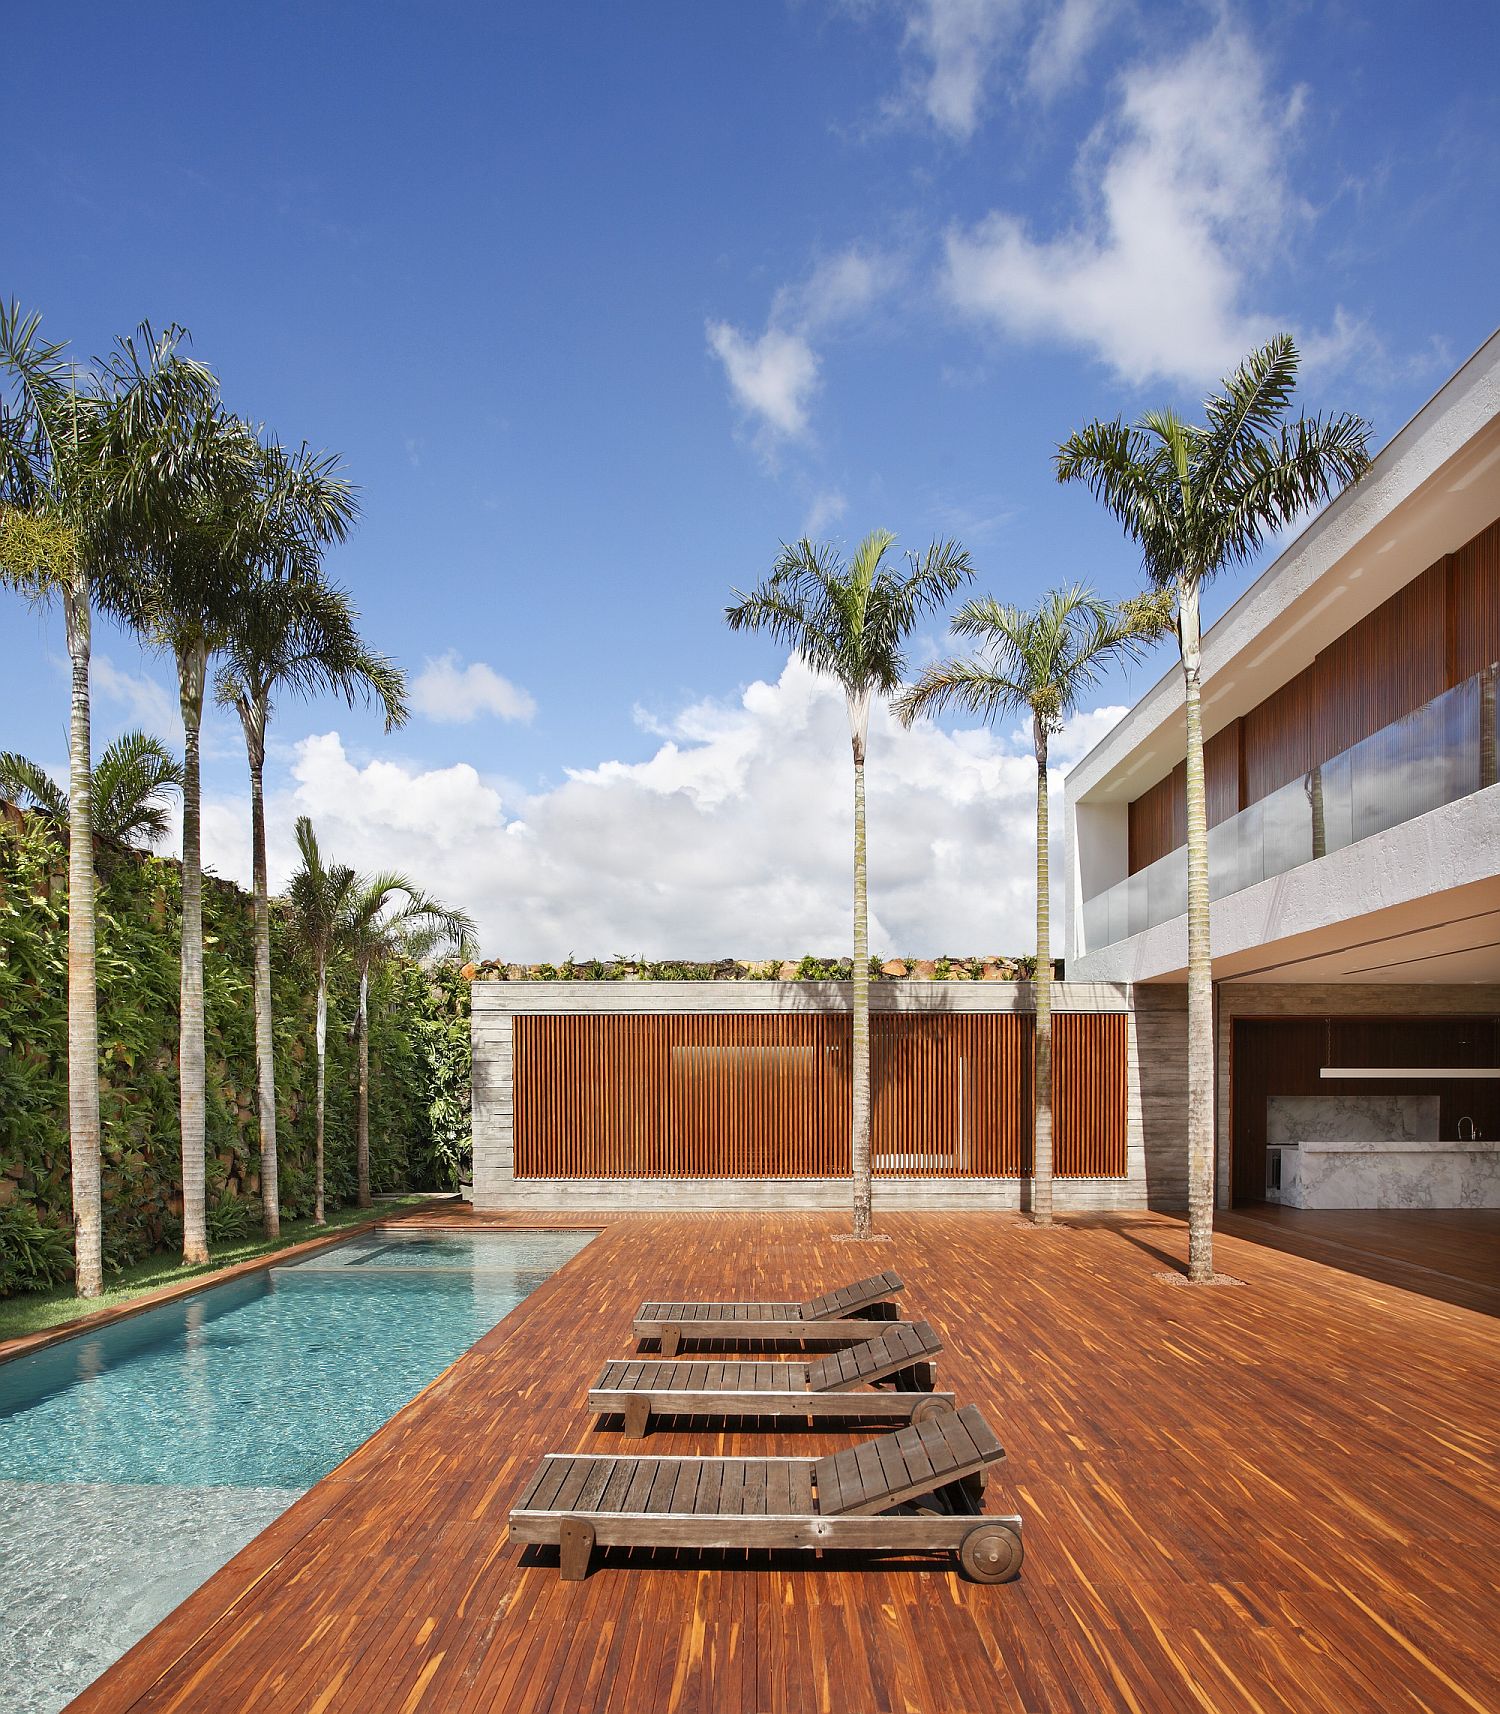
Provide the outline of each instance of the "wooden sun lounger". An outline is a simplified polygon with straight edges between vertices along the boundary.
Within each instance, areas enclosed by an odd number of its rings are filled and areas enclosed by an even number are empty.
[[[866,1328],[882,1328],[874,1337],[806,1363],[629,1359],[609,1363],[588,1395],[589,1408],[601,1415],[623,1414],[625,1435],[638,1438],[648,1431],[651,1418],[693,1415],[865,1419],[895,1419],[917,1422],[956,1408],[953,1394],[933,1392],[935,1358],[942,1344],[929,1323],[865,1323]]]
[[[510,1514],[511,1541],[559,1545],[561,1578],[575,1581],[587,1576],[594,1547],[637,1546],[682,1549],[837,1549],[879,1553],[956,1552],[965,1571],[979,1582],[999,1582],[1016,1575],[1022,1562],[1021,1518],[982,1515],[984,1472],[1005,1454],[976,1406],[970,1406],[821,1458],[632,1457],[585,1454],[547,1456]]]
[[[900,1313],[893,1297],[903,1288],[899,1276],[888,1270],[805,1302],[646,1302],[638,1309],[633,1328],[639,1340],[656,1339],[662,1358],[673,1358],[684,1340],[729,1342],[738,1345],[785,1342],[820,1345],[859,1343],[870,1337],[870,1320],[896,1321]]]

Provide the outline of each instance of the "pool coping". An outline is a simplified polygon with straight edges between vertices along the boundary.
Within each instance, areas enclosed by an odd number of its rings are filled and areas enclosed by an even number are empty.
[[[362,1233],[385,1226],[395,1226],[419,1214],[431,1219],[434,1203],[424,1203],[405,1210],[372,1214],[370,1218],[341,1228],[322,1237],[313,1237],[219,1269],[196,1274],[190,1279],[158,1287],[124,1303],[85,1313],[46,1329],[0,1341],[0,1364],[34,1353],[71,1338],[92,1332],[164,1304],[283,1263],[288,1259],[314,1253]]]

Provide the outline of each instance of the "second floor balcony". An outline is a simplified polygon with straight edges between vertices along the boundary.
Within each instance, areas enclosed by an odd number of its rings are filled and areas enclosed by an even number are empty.
[[[1500,732],[1497,728],[1497,665],[1490,666],[1208,830],[1210,899],[1217,900],[1308,863],[1497,783]],[[1083,926],[1087,951],[1096,951],[1184,915],[1188,906],[1185,844],[1083,902]]]

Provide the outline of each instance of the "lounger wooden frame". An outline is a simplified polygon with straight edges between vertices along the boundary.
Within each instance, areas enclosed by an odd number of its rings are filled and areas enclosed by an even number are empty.
[[[870,1336],[870,1320],[899,1320],[899,1307],[894,1298],[903,1285],[896,1273],[887,1270],[804,1302],[646,1302],[639,1307],[633,1326],[638,1340],[656,1340],[662,1358],[674,1357],[684,1341],[725,1343],[741,1346],[792,1342],[805,1345],[837,1345],[861,1342]]]
[[[935,1358],[943,1346],[928,1322],[864,1324],[875,1336],[809,1362],[679,1361],[634,1358],[608,1363],[587,1397],[590,1408],[602,1417],[622,1415],[625,1435],[636,1438],[648,1433],[652,1417],[699,1416],[918,1421],[957,1408],[954,1394],[934,1392]]]
[[[1022,1558],[1021,1519],[982,1514],[985,1471],[1005,1454],[976,1406],[969,1407],[820,1458],[637,1457],[582,1454],[547,1456],[510,1513],[511,1541],[559,1546],[559,1572],[566,1581],[586,1577],[595,1547],[629,1546],[700,1550],[771,1549],[831,1549],[878,1553],[955,1552],[968,1575],[982,1582],[1002,1582],[1018,1573]],[[936,1495],[946,1510],[892,1511]]]

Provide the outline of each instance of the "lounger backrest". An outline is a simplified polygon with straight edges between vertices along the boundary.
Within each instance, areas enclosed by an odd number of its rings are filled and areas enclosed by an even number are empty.
[[[803,1320],[835,1319],[891,1297],[902,1289],[902,1280],[892,1271],[888,1270],[880,1274],[862,1279],[799,1305]]]
[[[924,1321],[912,1324],[902,1323],[890,1324],[887,1331],[859,1344],[848,1346],[812,1362],[808,1369],[808,1390],[813,1391],[834,1391],[869,1383],[932,1358],[942,1350],[942,1343],[930,1325]]]
[[[975,1473],[1005,1457],[1003,1449],[976,1406],[970,1405],[815,1461],[814,1472],[819,1516],[871,1515]]]

